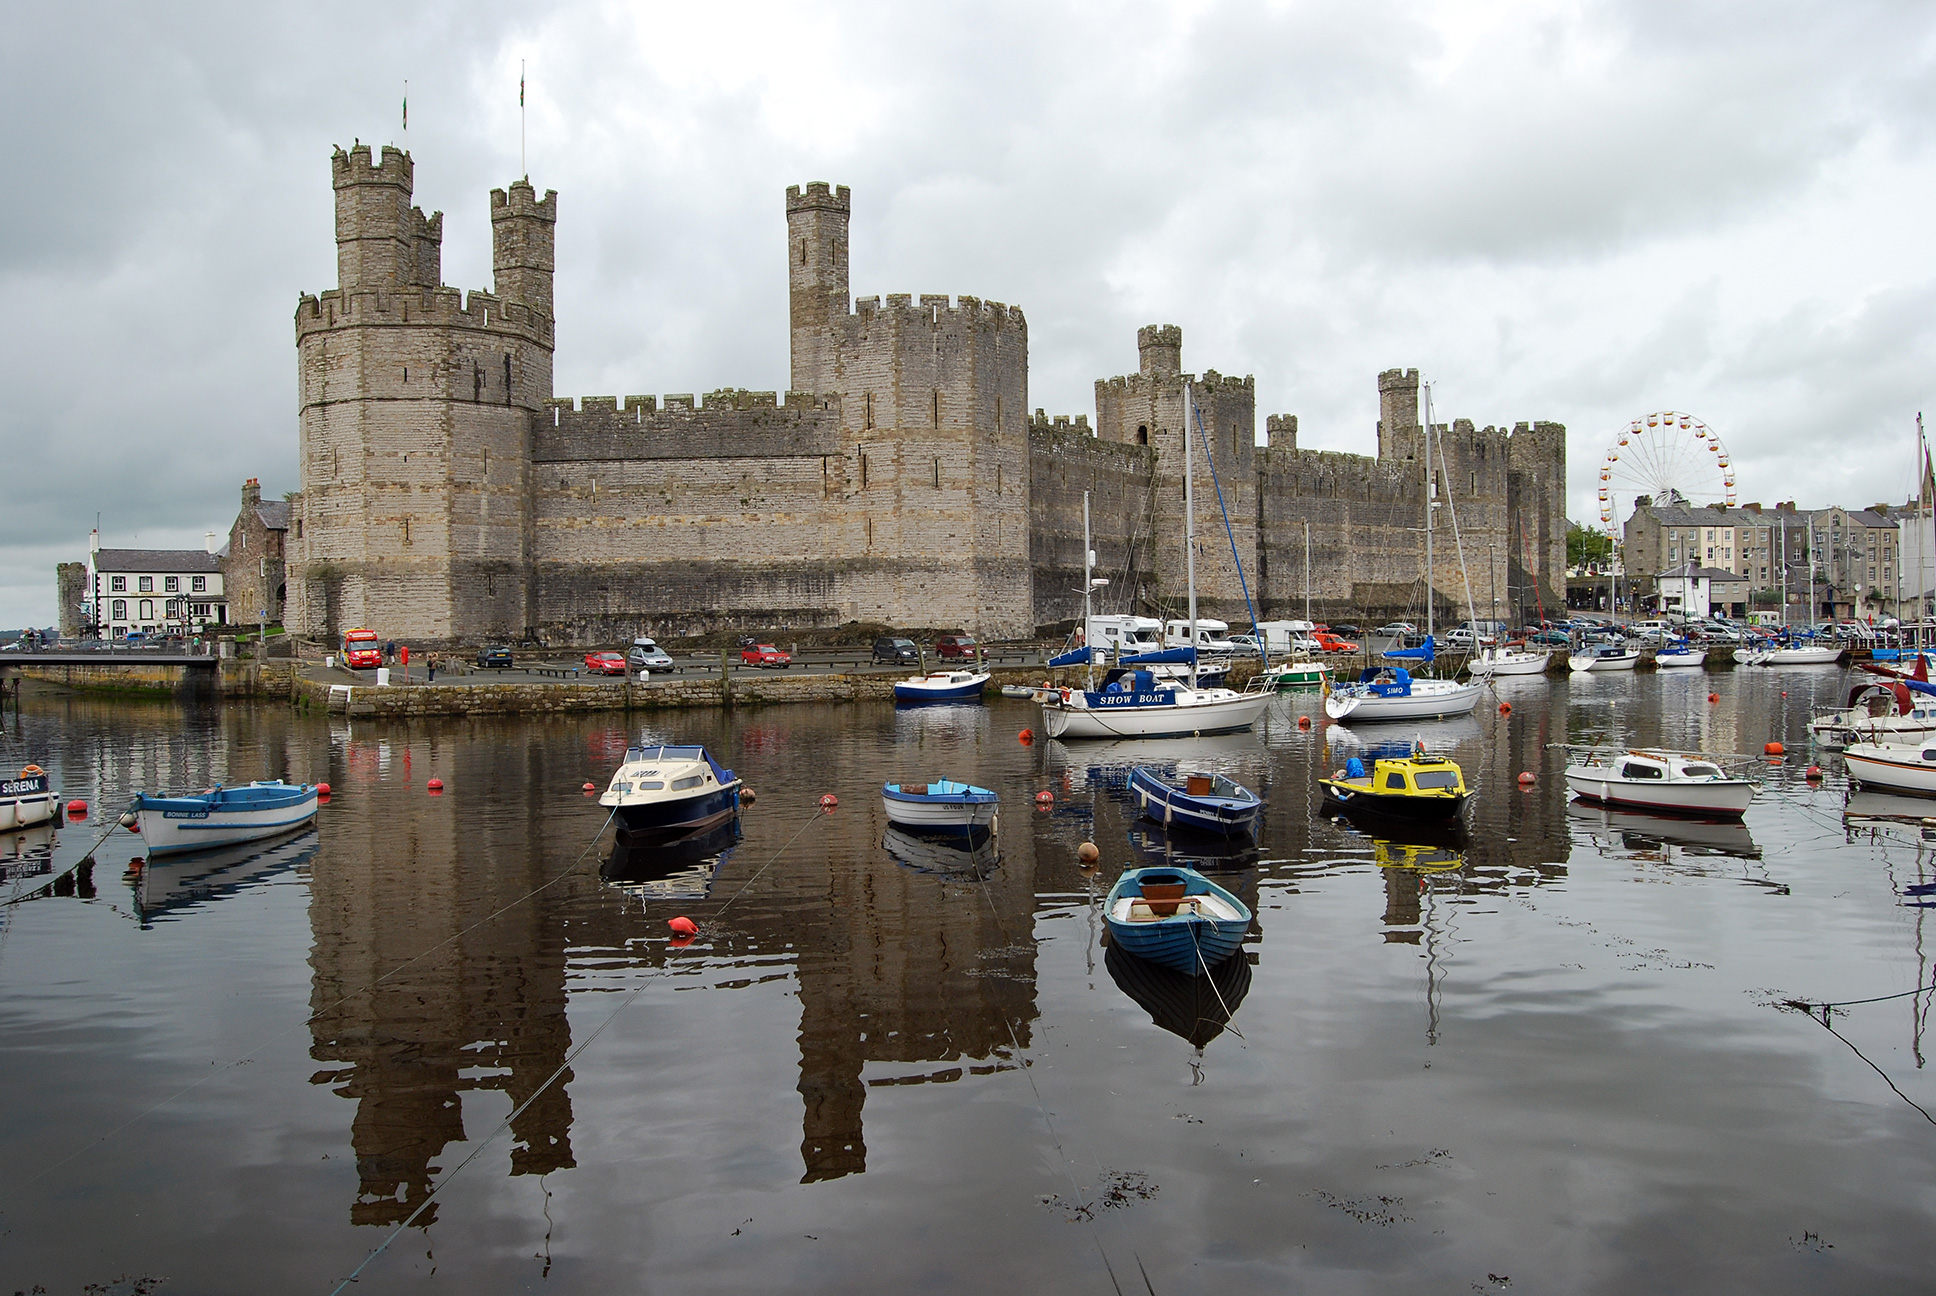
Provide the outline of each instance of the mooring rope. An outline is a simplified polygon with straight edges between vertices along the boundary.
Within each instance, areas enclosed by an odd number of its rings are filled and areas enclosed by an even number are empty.
[[[332,1290],[331,1296],[338,1296],[428,1209],[437,1196],[502,1133],[511,1128],[515,1121],[539,1099],[606,1030],[667,968],[663,965],[650,969],[610,1014],[606,1016],[582,1043],[570,1051],[558,1067],[488,1135],[427,1193],[423,1201]],[[816,822],[824,819],[833,810],[832,806],[817,806],[812,815],[734,894],[721,904],[711,917],[714,922],[775,862]]]

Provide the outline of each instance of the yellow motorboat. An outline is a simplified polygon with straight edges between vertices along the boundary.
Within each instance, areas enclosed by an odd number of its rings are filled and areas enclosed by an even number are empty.
[[[1448,758],[1420,753],[1402,757],[1378,757],[1369,773],[1356,756],[1332,778],[1319,780],[1328,802],[1339,810],[1371,812],[1394,818],[1428,822],[1442,822],[1457,818],[1474,793],[1466,788],[1460,766]]]

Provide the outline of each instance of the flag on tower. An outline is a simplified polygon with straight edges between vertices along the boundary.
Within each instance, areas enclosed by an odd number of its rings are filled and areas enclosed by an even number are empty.
[[[522,109],[525,105],[525,75],[521,64],[520,86],[519,93],[519,102]]]
[[[407,79],[404,84],[404,91],[402,101],[402,127],[406,133],[408,129],[408,112]]]

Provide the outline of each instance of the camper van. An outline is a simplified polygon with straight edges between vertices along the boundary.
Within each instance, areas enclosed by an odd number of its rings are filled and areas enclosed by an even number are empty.
[[[1093,649],[1099,648],[1108,652],[1112,661],[1118,655],[1156,651],[1162,648],[1162,623],[1156,619],[1129,615],[1094,615],[1087,618],[1085,644]]]
[[[1316,625],[1306,619],[1257,622],[1256,629],[1258,636],[1272,655],[1291,653],[1308,654],[1320,650],[1312,636]]]
[[[1227,622],[1199,617],[1196,623],[1196,634],[1195,645],[1200,651],[1232,652],[1234,646],[1229,642]],[[1191,646],[1190,623],[1187,619],[1167,621],[1164,627],[1164,646],[1169,647]]]

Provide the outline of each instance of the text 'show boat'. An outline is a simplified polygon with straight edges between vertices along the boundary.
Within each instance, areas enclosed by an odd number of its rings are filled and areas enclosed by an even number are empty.
[[[1333,720],[1378,721],[1403,721],[1469,714],[1476,706],[1484,690],[1480,683],[1414,677],[1407,668],[1387,666],[1366,669],[1357,681],[1331,687],[1325,698],[1325,711]]]
[[[1370,813],[1387,818],[1440,822],[1456,819],[1474,794],[1465,786],[1460,766],[1448,758],[1421,754],[1375,758],[1369,772],[1360,758],[1353,756],[1332,778],[1319,780],[1328,806],[1347,813]]]
[[[731,770],[721,767],[702,745],[631,747],[598,802],[616,812],[618,843],[631,849],[669,845],[710,832],[732,821],[739,812],[741,782]]]
[[[1936,688],[1911,678],[1871,680],[1851,687],[1844,707],[1812,718],[1809,725],[1811,737],[1825,747],[1838,748],[1857,742],[1880,743],[1917,743],[1936,735],[1936,697],[1929,696]]]
[[[1262,807],[1256,794],[1223,774],[1205,772],[1177,775],[1146,766],[1137,766],[1130,771],[1129,790],[1143,816],[1169,827],[1180,827],[1225,836],[1253,833]]]
[[[1671,846],[1692,854],[1719,855],[1741,858],[1759,858],[1762,853],[1740,818],[1724,816],[1707,818],[1691,815],[1667,815],[1575,799],[1566,806],[1570,824],[1602,841],[1604,848],[1622,857],[1655,857]]]
[[[988,671],[952,670],[935,672],[898,681],[894,684],[894,700],[901,705],[934,702],[962,702],[979,700],[991,676]]]
[[[1551,652],[1507,645],[1499,647],[1485,647],[1466,664],[1469,674],[1481,677],[1494,677],[1520,675],[1537,675],[1545,673],[1550,662]]]
[[[54,818],[58,807],[58,795],[51,786],[50,776],[37,765],[29,764],[15,777],[0,779],[0,831],[7,831],[46,822]]]
[[[999,796],[991,790],[956,781],[942,780],[929,783],[885,783],[882,789],[883,808],[889,821],[905,828],[926,832],[967,834],[975,830],[985,830],[995,826]]]
[[[1574,673],[1598,673],[1635,670],[1639,660],[1640,652],[1621,643],[1606,642],[1583,645],[1569,654],[1568,663],[1569,670]]]
[[[1568,765],[1563,773],[1569,789],[1578,797],[1603,804],[1669,813],[1739,818],[1745,812],[1759,786],[1751,780],[1729,777],[1711,757],[1653,749],[1624,751],[1584,748],[1584,760]]]
[[[1699,668],[1705,666],[1707,655],[1706,648],[1683,639],[1665,641],[1654,655],[1655,665],[1660,668]]]
[[[1927,797],[1936,796],[1936,745],[1897,743],[1852,743],[1842,753],[1850,784],[1858,788]]]
[[[277,779],[174,796],[137,795],[133,812],[149,855],[163,855],[255,841],[295,830],[311,822],[317,813],[318,791],[314,785],[290,785]]]
[[[1112,944],[1125,952],[1192,975],[1207,973],[1238,951],[1253,916],[1243,901],[1192,869],[1168,866],[1127,870],[1112,888],[1105,902],[1105,920]]]
[[[1193,976],[1152,961],[1131,955],[1114,944],[1105,953],[1105,969],[1118,988],[1150,1015],[1152,1022],[1201,1050],[1221,1034],[1250,990],[1254,972],[1248,957],[1229,957],[1211,968],[1208,976]]]
[[[1099,690],[1067,689],[1043,697],[1043,726],[1051,739],[1169,737],[1230,732],[1249,728],[1270,705],[1270,693],[1241,693],[1225,688],[1193,687],[1176,681],[1155,679],[1147,670],[1125,672]]]

